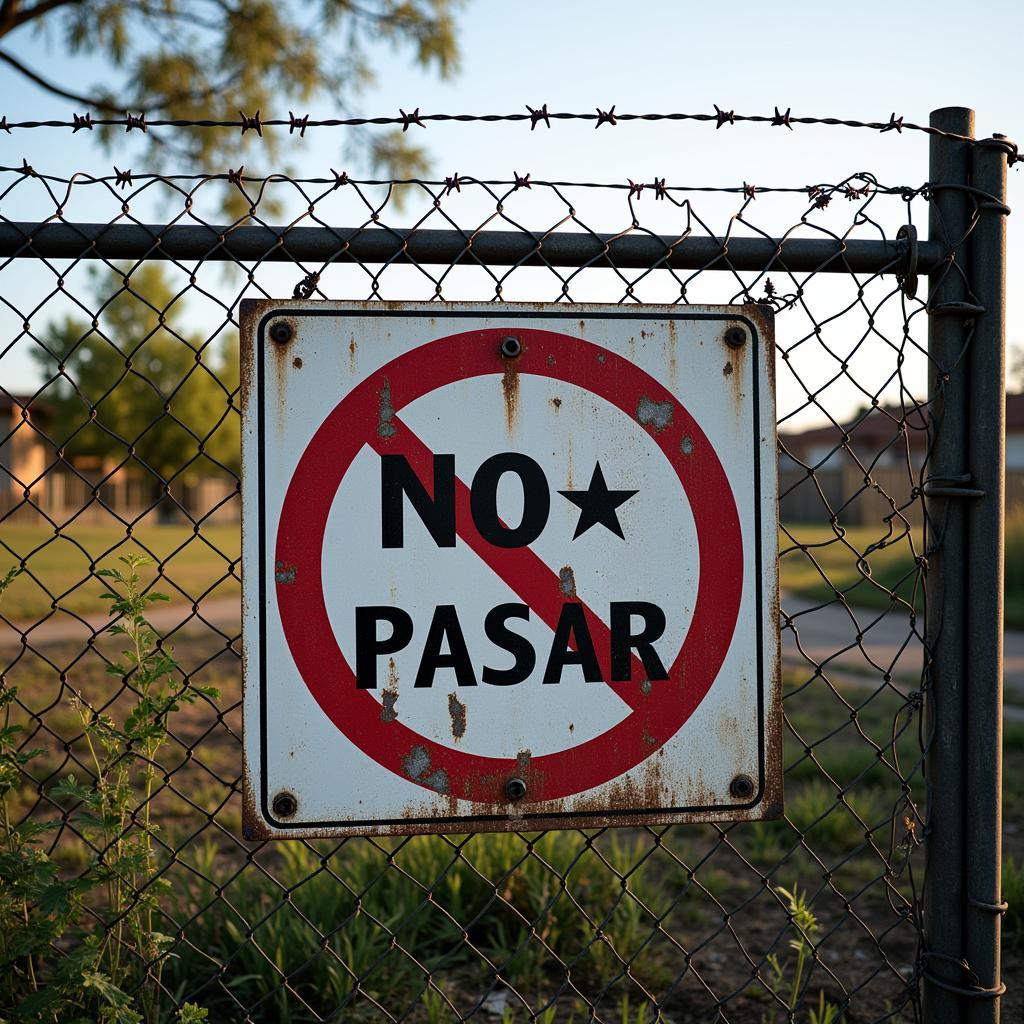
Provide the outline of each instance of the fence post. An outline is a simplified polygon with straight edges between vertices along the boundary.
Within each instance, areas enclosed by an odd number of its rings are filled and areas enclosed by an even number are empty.
[[[999,1020],[1001,893],[1001,786],[1003,655],[1003,556],[1005,477],[1005,271],[1007,154],[1012,150],[1005,138],[997,137],[979,142],[972,157],[972,186],[993,198],[978,203],[977,222],[970,239],[970,287],[983,311],[976,318],[969,354],[970,398],[969,465],[973,487],[985,493],[969,504],[967,561],[970,596],[967,612],[967,720],[966,753],[967,798],[965,812],[964,955],[975,977],[970,980],[988,995],[969,1000],[967,1018],[973,1024],[995,1024]]]
[[[931,136],[929,148],[929,181],[932,186],[929,214],[929,240],[942,243],[948,256],[929,276],[928,302],[929,404],[932,437],[924,488],[939,492],[928,498],[926,522],[928,555],[926,636],[929,654],[927,715],[928,719],[926,865],[923,898],[925,958],[923,986],[924,1019],[930,1022],[960,1022],[963,999],[945,986],[962,986],[963,900],[964,713],[966,518],[965,500],[950,493],[964,481],[967,465],[968,382],[962,357],[966,338],[965,310],[969,305],[966,250],[970,202],[962,187],[970,184],[970,144],[941,136]],[[966,108],[952,107],[932,111],[930,125],[945,132],[974,137],[974,112]]]

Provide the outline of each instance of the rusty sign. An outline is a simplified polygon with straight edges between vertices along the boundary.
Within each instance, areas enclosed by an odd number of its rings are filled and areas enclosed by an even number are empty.
[[[242,304],[245,830],[249,838],[527,829],[764,818],[782,813],[777,555],[777,486],[771,310],[755,305],[714,307],[249,301]]]

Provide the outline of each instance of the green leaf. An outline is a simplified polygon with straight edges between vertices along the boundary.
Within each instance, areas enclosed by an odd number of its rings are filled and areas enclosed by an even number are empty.
[[[77,801],[91,802],[95,795],[95,790],[91,787],[85,787],[78,783],[75,775],[68,775],[67,777],[52,786],[49,791],[51,796]]]
[[[114,984],[108,975],[98,971],[85,971],[82,976],[82,988],[94,990],[105,1001],[111,1005],[129,1005],[130,997]]]

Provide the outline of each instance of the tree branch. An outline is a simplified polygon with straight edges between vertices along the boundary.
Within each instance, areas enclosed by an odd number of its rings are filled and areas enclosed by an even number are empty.
[[[89,97],[71,92],[43,78],[5,51],[0,49],[0,61],[4,62],[45,90],[53,94],[86,106],[111,113],[124,114],[124,108],[94,97]]]
[[[40,0],[30,8],[17,12],[18,0],[6,0],[0,13],[0,36],[4,35],[26,23],[42,16],[57,8],[73,4],[80,4],[83,0]],[[7,18],[2,17],[3,12],[7,12]]]

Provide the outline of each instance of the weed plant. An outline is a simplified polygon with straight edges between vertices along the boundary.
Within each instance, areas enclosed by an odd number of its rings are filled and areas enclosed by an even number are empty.
[[[6,1020],[71,1024],[96,1020],[109,1024],[153,1024],[163,1018],[159,989],[164,954],[171,940],[154,929],[154,918],[167,889],[160,877],[151,809],[158,752],[167,740],[167,721],[184,705],[215,691],[181,687],[174,682],[176,666],[170,649],[161,647],[144,615],[147,608],[165,595],[144,592],[137,570],[149,561],[131,554],[121,559],[126,569],[100,569],[99,574],[112,584],[104,596],[117,620],[107,629],[126,643],[121,659],[107,668],[134,694],[131,705],[120,719],[96,710],[79,696],[73,701],[91,763],[90,777],[80,782],[73,774],[39,794],[42,804],[62,808],[62,814],[45,821],[12,812],[14,794],[27,782],[32,785],[32,766],[42,751],[25,747],[24,727],[11,720],[18,690],[5,687],[0,691],[0,843],[0,960]],[[80,837],[89,854],[80,870],[70,871],[46,850],[43,837],[62,829]],[[206,1011],[188,1002],[174,1016],[183,1024],[206,1020]],[[0,582],[0,597],[19,573],[13,569]]]

